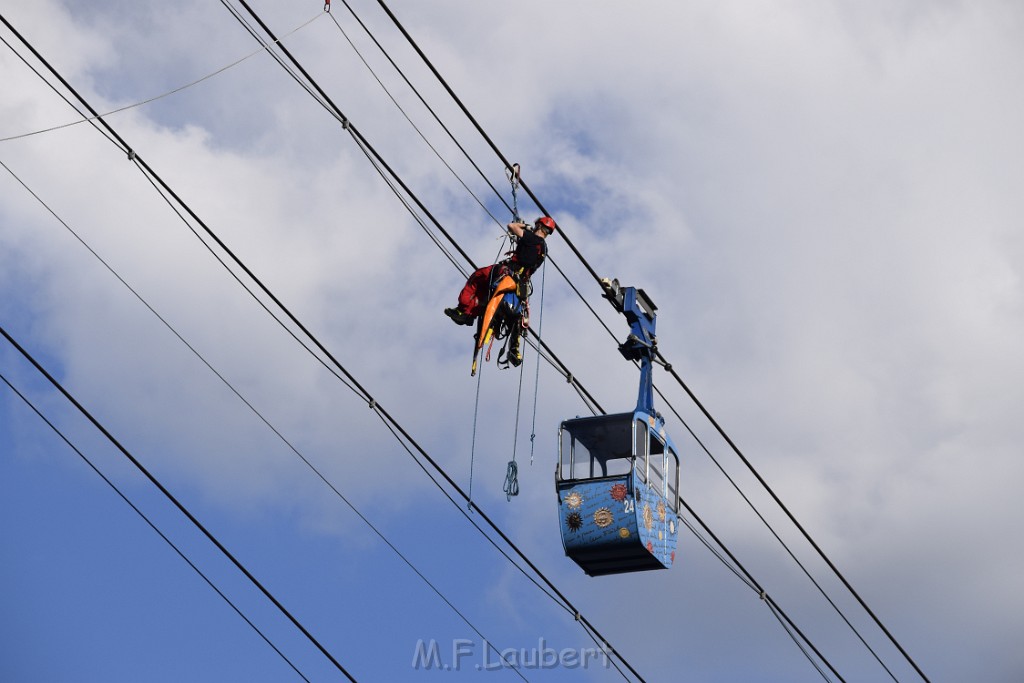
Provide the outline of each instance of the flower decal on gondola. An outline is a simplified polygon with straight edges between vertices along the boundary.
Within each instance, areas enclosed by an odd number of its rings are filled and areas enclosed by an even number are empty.
[[[621,483],[617,483],[612,486],[610,492],[612,499],[618,502],[623,502],[626,498],[628,493],[626,485]]]
[[[582,516],[577,512],[570,512],[566,518],[566,525],[571,531],[576,532],[582,527]]]
[[[564,501],[568,508],[574,510],[579,509],[583,501],[581,494],[576,491],[573,491],[566,495]]]
[[[602,507],[597,510],[594,514],[594,522],[598,527],[603,528],[610,526],[614,520],[613,515],[609,509]]]
[[[649,540],[646,546],[646,547],[649,552],[653,554],[654,552],[653,543]]]
[[[657,511],[659,519],[663,523],[666,519],[666,507],[663,501],[659,500],[657,506]]]
[[[653,513],[649,505],[645,502],[643,510],[643,518],[645,527],[649,532],[653,526]]]

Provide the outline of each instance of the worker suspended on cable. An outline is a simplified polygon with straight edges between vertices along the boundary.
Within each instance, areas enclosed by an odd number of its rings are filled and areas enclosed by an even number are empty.
[[[524,303],[521,310],[526,311],[525,303],[529,290],[528,285],[530,277],[541,265],[547,253],[546,237],[556,230],[555,220],[548,216],[541,216],[535,222],[532,231],[528,230],[528,225],[521,222],[508,223],[508,230],[517,242],[509,257],[495,264],[478,269],[468,279],[459,296],[457,307],[445,309],[444,313],[459,325],[473,325],[475,318],[483,313],[496,283],[507,273],[519,283],[518,294]],[[519,319],[511,327],[507,359],[515,366],[522,362],[519,341],[528,321],[521,314]]]

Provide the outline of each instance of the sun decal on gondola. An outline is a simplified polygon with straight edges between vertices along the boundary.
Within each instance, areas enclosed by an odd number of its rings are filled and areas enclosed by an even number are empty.
[[[623,527],[619,529],[619,537],[625,539],[630,537],[630,532],[628,528]]]
[[[579,509],[583,501],[581,494],[576,491],[573,491],[567,494],[564,501],[568,508],[574,510]]]
[[[582,516],[577,512],[570,512],[566,518],[566,525],[571,531],[576,532],[582,527]]]
[[[663,523],[666,519],[666,507],[663,501],[659,500],[657,507],[657,511],[659,519]]]
[[[597,510],[594,514],[594,522],[598,527],[603,528],[610,526],[614,520],[613,515],[609,509],[602,507]]]
[[[626,485],[621,483],[612,485],[610,493],[614,501],[621,502],[626,499],[628,491]]]

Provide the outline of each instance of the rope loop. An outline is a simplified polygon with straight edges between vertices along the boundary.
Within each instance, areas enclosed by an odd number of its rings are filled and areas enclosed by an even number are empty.
[[[508,501],[510,502],[512,497],[518,496],[519,492],[518,475],[518,469],[515,460],[511,460],[508,464],[503,490],[506,495]]]

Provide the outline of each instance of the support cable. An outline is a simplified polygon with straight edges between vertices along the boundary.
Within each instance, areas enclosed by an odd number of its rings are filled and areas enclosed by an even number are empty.
[[[379,0],[379,3],[420,56],[442,84],[473,124],[484,139],[490,144],[492,148],[511,172],[514,166],[504,156],[461,101],[418,46],[394,15],[381,0]],[[571,249],[577,256],[593,277],[599,282],[600,278],[568,237],[562,231],[561,235]],[[613,333],[608,328],[596,313],[589,305],[572,283],[569,282],[572,287],[609,333],[614,337]],[[539,200],[524,182],[523,187],[541,210],[546,214],[548,213]],[[868,646],[869,650],[881,664],[884,669],[892,675],[888,668],[881,661],[872,649]],[[854,631],[863,644],[867,644],[855,628]],[[846,623],[852,626],[847,618],[840,611],[840,614]],[[835,607],[835,603],[826,595],[826,599]],[[812,582],[821,590],[819,585],[811,578]],[[795,557],[790,550],[790,556]],[[761,517],[760,512],[754,511]]]
[[[269,44],[248,54],[195,80],[162,93],[158,95],[111,110],[103,114],[98,114],[91,116],[85,116],[70,122],[16,135],[0,138],[0,143],[20,139],[67,128],[80,124],[90,122],[129,110],[143,106],[183,91],[206,81],[246,61],[252,57],[270,49]],[[287,37],[306,27],[322,15],[318,14],[311,19],[288,32],[282,37]],[[6,41],[0,38],[6,44],[11,47]]]
[[[355,144],[364,155],[367,160],[406,210],[427,236],[461,274],[465,278],[469,277],[469,272],[455,257],[434,233],[430,230],[425,221],[416,210],[390,177],[386,174],[372,154],[362,143],[359,139],[354,139]]]
[[[505,200],[503,195],[499,192],[472,158],[447,127],[433,109],[414,86],[365,24],[348,4],[347,0],[342,0],[348,10],[401,77],[418,98],[449,137],[460,150],[484,181],[510,212],[515,213]]]
[[[413,129],[417,133],[427,146],[463,187],[466,191],[492,219],[495,223],[501,226],[501,222],[490,211],[484,203],[465,182],[413,121],[409,115],[399,103],[378,76],[343,28],[331,14],[331,18],[338,30],[391,101]]]
[[[811,663],[821,676],[827,683],[831,680],[816,661],[805,648],[801,642],[797,638],[788,625],[780,616],[773,603],[765,600],[767,607],[774,617],[778,620],[780,624],[804,655]]]
[[[251,16],[277,47],[300,73],[307,83],[316,91],[318,100],[323,102],[336,117],[343,122],[343,128],[369,150],[380,165],[387,170],[388,174],[397,181],[404,191],[416,204],[419,208],[458,250],[460,254],[475,270],[476,266],[472,259],[461,248],[433,215],[366,139],[357,128],[310,75],[276,36],[273,32],[252,9],[245,0],[239,0],[240,4],[248,11]]]
[[[327,111],[331,116],[336,118],[344,125],[345,121],[338,117],[337,113],[332,110],[281,58],[271,47],[275,41],[268,42],[261,38],[260,34],[247,21],[228,0],[221,0],[221,3],[259,44],[263,46],[271,56],[301,88],[307,91],[315,101]]]
[[[89,122],[92,127],[116,146],[118,144],[108,132],[97,124],[98,116],[91,116],[84,112],[63,93],[49,82],[46,77],[41,74],[38,69],[27,60],[0,34],[0,42],[7,46],[13,54],[47,86],[84,120]],[[10,27],[10,25],[4,19],[4,23]]]
[[[655,353],[666,365],[667,371],[672,375],[702,413],[747,467],[799,531],[820,556],[885,635],[911,665],[922,679],[929,683],[931,682],[910,656],[875,614],[838,568],[828,557],[753,466],[701,402],[656,348]],[[895,679],[891,671],[882,664],[888,674]],[[868,647],[872,654],[881,662],[874,650]],[[859,638],[859,633],[854,629]]]
[[[6,170],[120,282],[204,365],[318,478],[372,531],[458,616],[489,646],[495,647],[471,620],[450,601],[380,530],[281,432],[244,396],[191,344],[162,316],[105,260],[0,159],[0,165]],[[518,666],[499,652],[499,656],[511,668],[518,670]],[[344,378],[339,377],[340,381],[356,393]],[[273,312],[264,309],[273,316]],[[297,342],[304,343],[296,337]]]
[[[570,614],[574,614],[571,608],[554,595],[534,577],[529,574],[507,551],[497,544],[494,540],[475,520],[471,515],[472,510],[469,505],[463,506],[455,500],[426,465],[418,459],[412,448],[392,424],[383,416],[378,413],[377,416],[399,444],[406,452],[414,462],[450,502],[481,534],[485,539],[517,569],[520,573],[558,606]]]
[[[192,569],[209,585],[211,589],[231,607],[233,611],[249,625],[306,683],[310,681],[283,652],[252,622],[228,596],[220,590],[206,574],[168,537],[135,504],[77,447],[69,439],[58,427],[39,410],[35,404],[20,391],[0,371],[0,379],[69,447],[172,549]]]
[[[466,493],[447,473],[401,426],[344,367],[330,352],[234,253],[155,172],[141,157],[134,153],[131,158],[171,196],[245,273],[348,379],[352,385],[368,402],[372,402],[382,418],[386,419],[445,480],[466,502],[470,502]],[[491,519],[478,505],[472,502],[472,507],[495,533],[499,536],[563,603],[575,613],[579,613],[568,599]],[[95,115],[95,111],[84,99],[14,27],[0,13],[0,19],[49,71],[88,109]],[[123,150],[131,150],[129,146],[103,118],[97,121],[107,129]],[[625,658],[613,648],[609,648],[634,676],[643,681],[639,674]],[[580,618],[582,622],[599,634],[595,626],[584,618]],[[417,205],[436,222],[417,199]],[[407,193],[414,197],[407,187],[396,177]],[[378,156],[379,160],[391,174],[395,175]],[[263,25],[259,18],[254,18]],[[263,28],[271,35],[269,29]],[[355,132],[350,125],[349,130]]]
[[[925,682],[931,682],[909,654],[900,644],[834,564],[789,510],[719,425],[675,372],[670,372],[673,376],[745,464],[793,523],[812,547],[826,563],[875,623]],[[501,161],[511,170],[512,165],[441,75],[387,5],[383,0],[377,0],[381,7],[435,76]],[[561,236],[563,240],[596,282],[600,284],[600,277],[563,230]],[[549,214],[538,198],[524,181],[521,185],[542,212]],[[665,360],[658,351],[658,357]]]
[[[218,549],[313,645],[351,682],[356,680],[345,668],[262,583],[138,460],[80,403],[26,350],[0,324],[0,334],[56,389],[96,428]]]
[[[878,663],[894,681],[898,680],[894,674],[847,616],[809,571],[803,563],[793,552],[771,524],[762,514],[725,469],[687,422],[655,386],[655,390],[687,431],[695,442],[709,458],[778,542],[811,583],[839,616]]]
[[[745,576],[745,582],[755,590],[765,602],[781,615],[785,622],[829,669],[841,682],[845,683],[845,680],[810,640],[788,616],[774,600],[712,531],[682,497],[678,495],[677,500],[698,523],[703,529],[728,556],[732,563]],[[794,639],[798,646],[806,656],[806,650]],[[818,668],[813,659],[808,656],[813,665]],[[792,637],[790,630],[786,628],[787,633]]]
[[[343,127],[361,147],[370,153],[381,167],[399,184],[403,191],[456,249],[474,271],[477,267],[476,264],[405,183],[326,93],[248,4],[245,0],[238,0],[241,4],[308,82],[318,95],[316,99],[329,108],[333,116],[343,123]],[[567,368],[547,345],[538,336],[538,341],[561,368],[564,373],[568,374]],[[592,405],[597,405],[597,400],[588,394],[587,398]],[[587,392],[584,388],[577,386],[577,391]],[[304,85],[304,89],[311,92],[308,87]]]
[[[504,155],[443,77],[414,40],[383,0],[378,0],[378,3],[437,79],[461,110],[509,171],[513,170],[513,165]],[[561,230],[561,237],[578,258],[591,275],[595,281],[600,282],[600,278],[568,237]],[[526,183],[522,180],[521,185],[542,213],[546,215],[551,215]]]
[[[232,258],[264,291],[267,295],[271,297],[274,301],[292,320],[309,338],[315,342],[318,347],[333,361],[352,382],[354,386],[364,393],[368,398],[369,395],[340,364],[312,335],[265,286],[244,264],[240,262],[231,250],[214,234],[212,232],[170,188],[166,186],[166,185],[141,159],[136,156],[134,156],[133,160],[140,164],[146,171],[150,175],[160,182],[160,183],[169,194],[174,197],[176,201],[184,207],[188,212],[206,231]],[[473,509],[475,509],[487,522],[491,527],[509,546],[513,548],[538,576],[542,577],[547,584],[558,596],[562,600],[571,608],[571,604],[544,576],[519,550],[511,541],[483,512],[479,507],[474,504],[471,504]],[[378,410],[381,410],[382,419],[385,418],[389,421],[412,443],[424,458],[433,465],[435,469],[439,471],[454,489],[458,491],[468,503],[468,498],[464,492],[455,483],[433,460],[426,452],[421,449],[401,427],[393,418],[385,412],[378,405]],[[569,372],[565,369],[565,375],[568,381],[574,385],[579,390],[581,388]],[[639,674],[616,652],[616,656],[639,678]],[[71,86],[55,72],[54,73],[62,82],[67,87],[77,96],[81,99]],[[126,149],[130,149],[127,145],[122,142],[124,141],[111,130],[106,122],[101,122],[110,130]],[[33,53],[52,71],[52,67],[49,67],[48,63],[33,49]],[[592,629],[594,627],[587,622],[585,623]],[[408,193],[408,188],[403,185],[403,187]],[[4,22],[13,30],[13,29],[5,20]],[[394,175],[392,171],[388,167],[388,171]],[[282,49],[287,53],[287,52],[282,45]],[[402,184],[400,180],[396,177],[400,184]],[[269,34],[269,29],[265,29]],[[302,70],[301,65],[298,69]],[[372,402],[372,398],[368,400]],[[259,21],[258,16],[256,21]],[[245,5],[244,0],[243,1],[243,5]],[[32,50],[31,46],[28,47]],[[21,38],[20,34],[18,37]],[[16,31],[14,32],[18,35]]]

